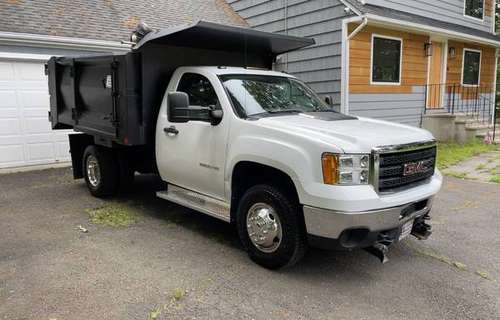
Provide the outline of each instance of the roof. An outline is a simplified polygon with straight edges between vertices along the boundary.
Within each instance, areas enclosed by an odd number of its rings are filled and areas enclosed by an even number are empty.
[[[191,23],[200,19],[224,24],[240,26],[249,26],[224,0],[116,0],[9,0],[0,2],[0,31],[58,36],[113,41],[128,40],[131,33],[141,20],[153,28],[164,28],[185,23]]]
[[[413,14],[384,7],[368,4],[362,5],[358,0],[343,0],[363,14],[370,14],[382,17],[398,20],[414,23],[431,27],[438,28],[468,35],[494,41],[500,42],[500,37],[488,32],[472,28],[466,27],[462,25],[450,23],[447,22],[429,18],[424,16]]]
[[[316,42],[312,39],[278,34],[259,31],[251,29],[224,25],[203,21],[199,21],[195,23],[178,27],[162,29],[148,33],[134,48],[136,51],[150,43],[161,44],[175,44],[176,46],[191,47],[225,51],[245,51],[262,54],[278,55],[287,52],[295,50],[311,45]]]
[[[184,67],[180,67],[179,70],[183,69],[184,70],[192,70],[193,67],[199,70],[204,70],[217,75],[235,75],[233,74],[242,75],[258,75],[277,76],[282,77],[295,78],[295,76],[286,73],[264,69],[258,69],[238,67],[225,67],[205,66],[201,66],[191,67],[188,66]]]

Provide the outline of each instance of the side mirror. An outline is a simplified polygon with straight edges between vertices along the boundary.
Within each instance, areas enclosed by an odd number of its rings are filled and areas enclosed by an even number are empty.
[[[193,106],[189,106],[189,96],[183,92],[170,92],[167,97],[168,107],[167,114],[169,122],[176,123],[184,123],[191,120],[196,121],[202,121],[209,122],[213,125],[217,125],[221,122],[223,115],[223,111],[219,109],[214,109],[213,107]]]
[[[170,92],[168,94],[167,101],[168,105],[167,110],[168,121],[175,123],[181,123],[188,122],[190,118],[189,115],[189,98],[187,94],[183,92]]]

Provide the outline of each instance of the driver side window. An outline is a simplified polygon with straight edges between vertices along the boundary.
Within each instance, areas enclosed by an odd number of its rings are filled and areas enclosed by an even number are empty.
[[[180,82],[179,82],[177,91],[184,92],[189,95],[189,104],[193,106],[201,106],[206,107],[213,106],[219,108],[218,98],[212,85],[209,80],[205,77],[199,74],[189,73],[185,73],[181,78]]]

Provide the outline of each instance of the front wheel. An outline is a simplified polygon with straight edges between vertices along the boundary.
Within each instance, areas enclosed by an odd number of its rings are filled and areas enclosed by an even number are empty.
[[[267,185],[258,185],[249,189],[243,196],[239,204],[237,215],[237,224],[239,236],[250,258],[259,265],[271,269],[277,269],[293,265],[301,259],[307,250],[306,234],[302,216],[302,212],[298,202],[275,187]]]

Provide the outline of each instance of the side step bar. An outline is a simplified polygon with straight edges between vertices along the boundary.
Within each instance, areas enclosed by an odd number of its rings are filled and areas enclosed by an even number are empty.
[[[167,200],[192,209],[209,215],[227,222],[230,222],[230,205],[227,203],[204,195],[193,191],[169,184],[167,191],[160,191],[156,193],[157,197]]]

